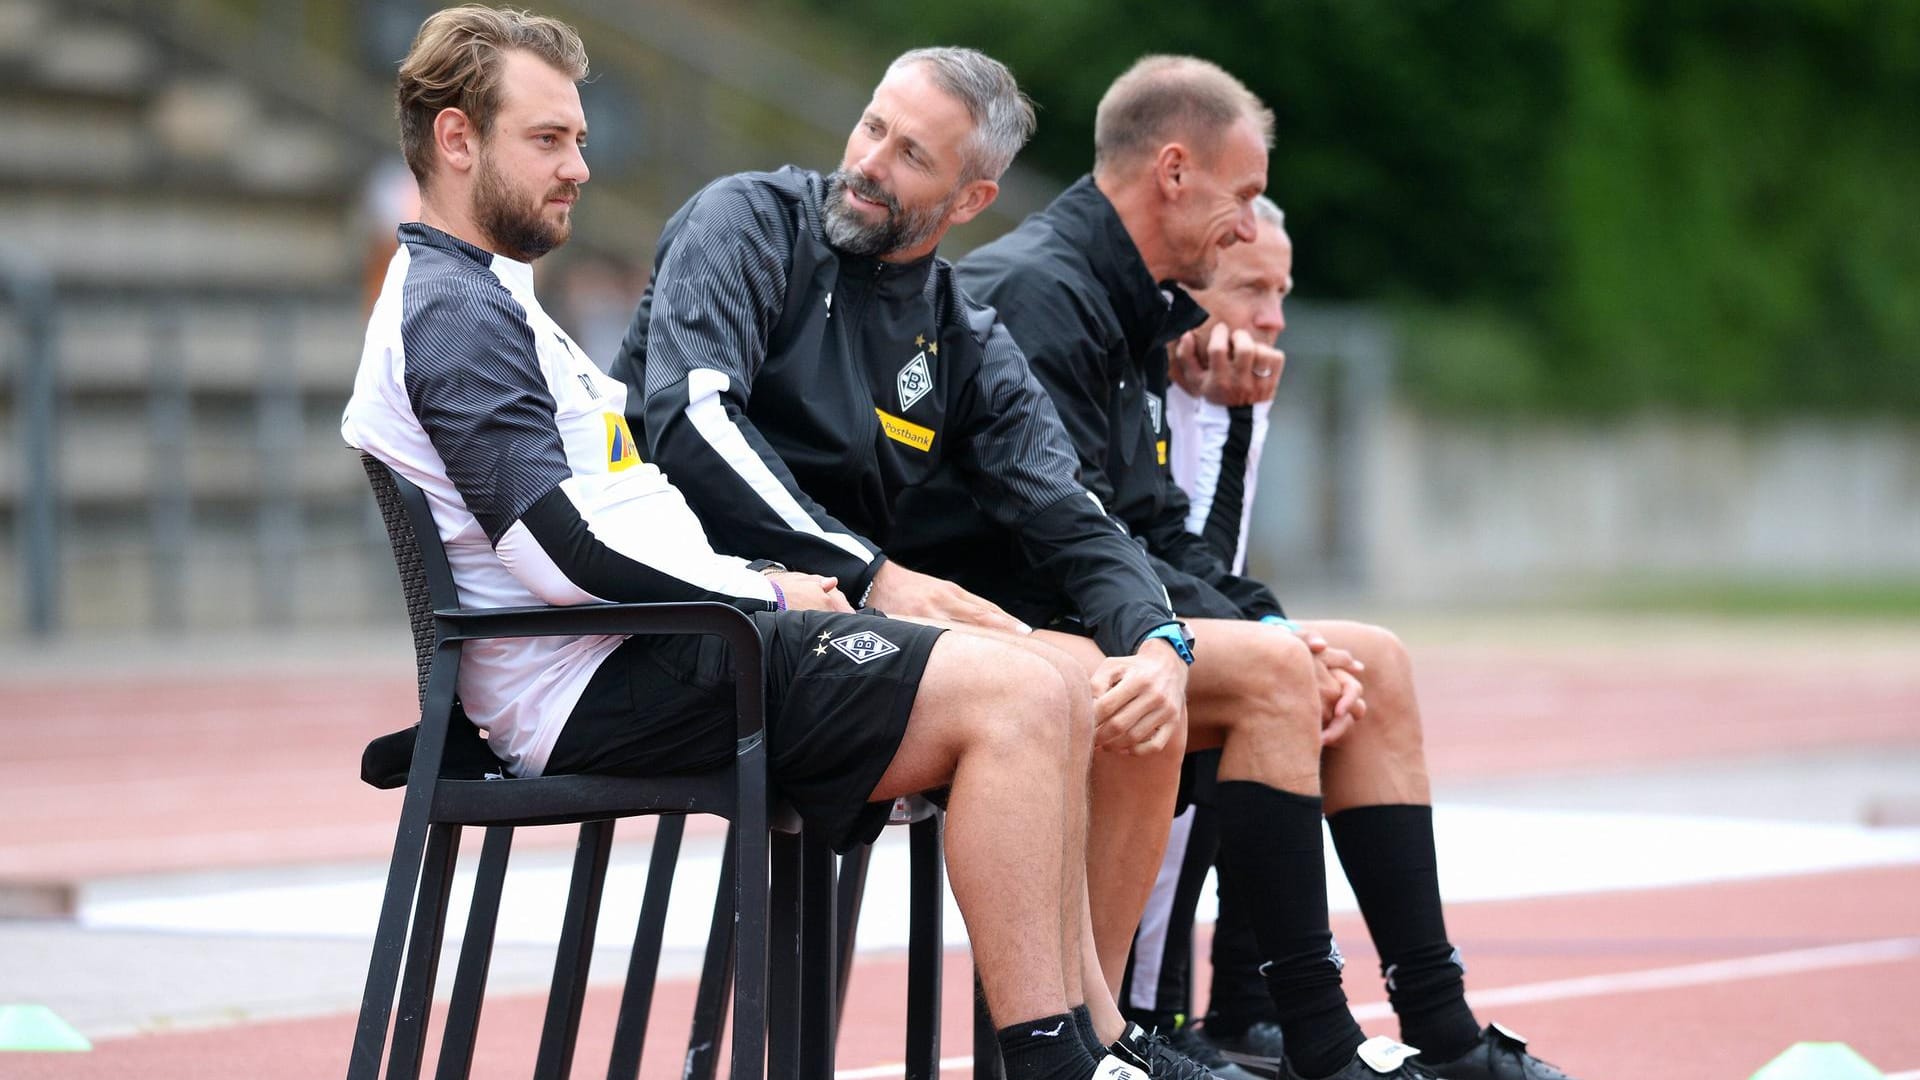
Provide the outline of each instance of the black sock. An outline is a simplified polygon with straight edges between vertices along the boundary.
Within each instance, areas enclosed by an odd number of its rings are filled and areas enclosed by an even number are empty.
[[[1264,972],[1294,1070],[1303,1077],[1327,1076],[1345,1066],[1365,1038],[1347,1006],[1329,927],[1321,821],[1322,800],[1247,781],[1221,781],[1215,796],[1221,831],[1219,869],[1224,889],[1237,889],[1248,901],[1248,915],[1266,962]]]
[[[1099,1060],[1090,1058],[1079,1036],[1077,1026],[1071,1014],[1063,1013],[1036,1019],[999,1029],[997,1037],[1008,1080],[1087,1080]]]
[[[1069,1015],[1073,1018],[1076,1029],[1088,1051],[1097,1061],[1105,1056],[1106,1048],[1099,1038],[1090,1016],[1090,1010],[1084,1003],[1071,1008]]]
[[[1422,805],[1378,805],[1343,810],[1328,818],[1337,851],[1379,954],[1391,1002],[1399,1018],[1403,1042],[1421,1048],[1423,1060],[1445,1062],[1463,1055],[1479,1037],[1480,1027],[1464,997],[1463,968],[1457,951],[1447,938],[1438,883],[1431,807]]]

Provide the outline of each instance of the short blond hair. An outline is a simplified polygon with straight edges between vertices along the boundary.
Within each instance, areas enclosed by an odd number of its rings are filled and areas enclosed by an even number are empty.
[[[1272,148],[1275,115],[1243,83],[1214,63],[1190,56],[1146,55],[1113,82],[1101,100],[1096,113],[1094,171],[1097,176],[1114,167],[1126,165],[1172,141],[1187,140],[1198,150],[1210,152],[1229,127],[1245,118],[1256,124],[1267,147]]]
[[[395,91],[402,152],[416,180],[425,187],[434,161],[432,128],[436,117],[446,108],[457,108],[466,114],[483,137],[489,134],[501,102],[501,75],[507,51],[526,50],[576,81],[586,78],[589,60],[577,31],[558,20],[507,7],[495,8],[471,4],[442,10],[425,19],[398,71]]]

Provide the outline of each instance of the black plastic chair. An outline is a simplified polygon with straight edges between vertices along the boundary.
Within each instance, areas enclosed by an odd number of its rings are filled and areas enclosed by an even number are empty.
[[[683,1074],[694,1080],[713,1077],[731,984],[734,1015],[731,1076],[739,1080],[830,1075],[832,1018],[806,998],[823,996],[807,976],[832,980],[832,895],[832,854],[777,806],[770,812],[763,731],[764,679],[760,638],[748,616],[723,604],[619,604],[462,611],[424,492],[365,453],[361,456],[391,539],[407,602],[418,664],[421,718],[417,729],[376,740],[363,763],[363,779],[390,787],[400,779],[391,758],[405,759],[405,795],[349,1068],[348,1080],[374,1080],[393,1018],[387,1076],[411,1080],[419,1075],[461,827],[487,827],[436,1075],[461,1078],[469,1072],[514,826],[582,823],[534,1077],[561,1080],[570,1073],[615,818],[660,814],[608,1075],[623,1080],[637,1076],[673,874],[687,813],[712,813],[731,820],[725,861]],[[462,642],[484,638],[689,633],[717,635],[730,646],[735,684],[737,752],[731,765],[705,774],[644,779],[582,775],[513,779],[487,776],[490,757],[458,705],[455,692]],[[777,960],[769,977],[770,940]]]

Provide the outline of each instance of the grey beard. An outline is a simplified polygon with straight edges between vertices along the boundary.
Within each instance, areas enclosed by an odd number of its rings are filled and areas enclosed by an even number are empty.
[[[850,182],[847,170],[837,170],[828,179],[828,189],[823,208],[823,227],[827,240],[836,249],[855,256],[877,258],[924,244],[936,233],[953,203],[952,198],[920,211],[903,210],[897,201],[883,192],[865,188],[864,184],[855,184],[864,198],[869,197],[886,207],[886,216],[880,222],[869,222],[847,205],[846,190]]]

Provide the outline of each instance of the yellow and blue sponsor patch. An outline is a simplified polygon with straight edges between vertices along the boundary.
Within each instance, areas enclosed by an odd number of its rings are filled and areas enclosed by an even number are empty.
[[[612,412],[603,413],[606,425],[608,465],[610,471],[617,472],[641,463],[641,459],[629,428],[623,416]]]

